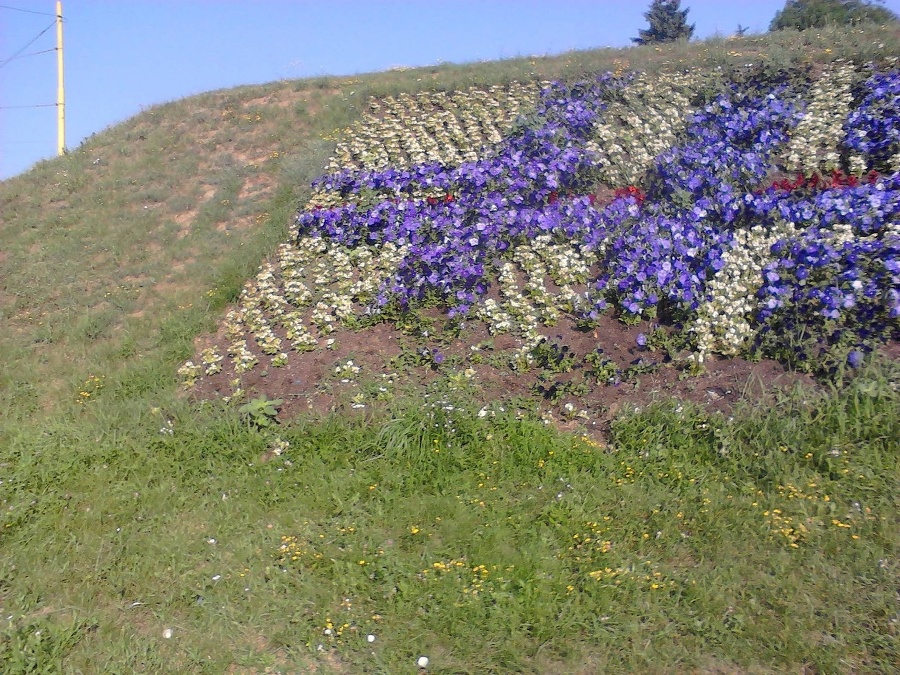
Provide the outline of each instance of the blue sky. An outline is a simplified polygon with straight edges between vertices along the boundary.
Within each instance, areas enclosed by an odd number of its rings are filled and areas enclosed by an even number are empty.
[[[647,24],[643,16],[650,0],[422,0],[63,0],[67,147],[76,148],[85,137],[124,120],[149,106],[220,88],[325,74],[343,75],[384,70],[394,66],[418,66],[446,62],[468,62],[609,46],[623,47]],[[56,153],[56,107],[15,108],[56,102],[55,27],[49,30],[23,52],[52,51],[4,62],[54,22],[55,0],[0,0],[0,77],[0,179],[7,178]],[[724,1],[714,0],[682,0],[681,7],[691,9],[687,19],[696,25],[695,38],[731,34],[739,24],[762,33],[785,0]],[[888,0],[886,6],[900,14],[900,0]]]

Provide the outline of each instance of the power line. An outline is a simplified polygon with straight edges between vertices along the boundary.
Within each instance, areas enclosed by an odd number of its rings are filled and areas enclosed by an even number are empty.
[[[39,15],[46,16],[50,16],[54,17],[57,15],[47,13],[30,10],[14,7],[4,5],[0,5],[0,9],[4,9],[26,13]]]
[[[0,68],[2,68],[18,57],[29,47],[43,35],[56,25],[56,21],[54,21],[13,55],[0,63]]]
[[[23,58],[31,56],[39,55],[51,52],[55,52],[57,48],[52,48],[39,51],[22,54],[15,58]]]
[[[8,106],[0,106],[0,110],[19,109],[37,108],[52,107],[57,107],[58,104],[44,104],[30,105]]]

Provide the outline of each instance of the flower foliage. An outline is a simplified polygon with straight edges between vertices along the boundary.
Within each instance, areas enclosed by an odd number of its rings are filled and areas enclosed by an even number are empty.
[[[849,90],[855,74],[846,63],[830,68],[810,92],[811,105],[785,86],[729,86],[701,108],[693,109],[683,94],[685,76],[660,90],[677,105],[666,110],[675,122],[665,130],[676,141],[658,153],[641,176],[642,187],[618,191],[610,203],[600,204],[591,190],[602,180],[625,175],[610,169],[622,165],[622,145],[609,142],[611,120],[623,119],[622,106],[639,101],[644,110],[663,110],[646,78],[604,76],[573,84],[556,83],[543,91],[531,123],[520,126],[483,158],[451,168],[438,162],[368,171],[347,170],[321,179],[316,186],[339,193],[344,200],[367,194],[370,199],[336,209],[308,211],[297,216],[301,234],[323,236],[348,246],[394,244],[409,247],[392,280],[384,285],[377,301],[383,306],[394,298],[404,307],[431,297],[447,304],[452,314],[465,314],[481,302],[498,270],[512,284],[515,274],[503,263],[528,242],[548,235],[548,245],[571,241],[596,275],[581,295],[567,290],[564,306],[590,322],[612,303],[624,318],[656,317],[691,322],[699,350],[732,353],[747,346],[755,329],[765,334],[787,330],[782,307],[817,313],[806,325],[814,343],[833,343],[835,331],[821,322],[842,320],[841,335],[851,334],[860,340],[890,336],[896,329],[896,312],[889,307],[896,282],[890,271],[896,249],[888,223],[896,215],[897,185],[893,179],[875,179],[895,152],[897,72],[875,74],[868,79],[859,106],[849,111]],[[823,241],[846,235],[823,270],[850,278],[848,265],[880,260],[884,268],[858,270],[870,297],[856,299],[853,313],[848,299],[825,285],[827,272],[812,274],[788,255],[787,236]],[[759,188],[774,171],[790,167],[827,169],[838,163],[841,141],[871,173],[862,179],[833,170],[830,177],[815,173],[774,182],[767,191]],[[728,289],[729,278],[744,295],[758,291],[762,309],[744,302],[731,313],[709,308],[736,294]],[[845,120],[843,138],[834,135],[834,114],[827,118],[829,132],[822,131],[823,100],[834,92]],[[791,285],[788,274],[779,275],[780,285],[762,282],[787,266],[802,274]],[[511,314],[495,303],[482,316],[502,317],[496,325],[506,325]],[[630,120],[635,132],[621,136],[643,145],[651,135]],[[422,188],[437,190],[443,197],[415,198]],[[763,243],[761,252],[748,255],[738,251]],[[523,317],[554,314],[536,307]],[[740,269],[726,269],[728,263],[741,260]],[[764,339],[753,344],[769,353]],[[863,319],[878,326],[856,326]]]
[[[812,366],[804,363],[811,358],[827,356],[829,346],[866,347],[891,335],[896,330],[900,309],[900,237],[856,239],[842,242],[835,239],[832,233],[814,226],[798,236],[778,241],[771,250],[777,259],[763,269],[764,283],[758,293],[760,308],[757,316],[761,326],[756,343],[793,366],[810,370]]]
[[[771,194],[757,202],[759,214],[805,225],[794,234],[779,239],[770,249],[772,261],[762,269],[762,285],[757,293],[759,308],[756,315],[760,328],[754,346],[798,367],[809,368],[808,360],[827,356],[828,348],[834,346],[870,348],[874,344],[896,334],[900,318],[900,228],[896,222],[900,211],[900,173],[878,179],[873,173],[866,183],[824,189],[813,197],[789,199],[787,194]]]
[[[523,342],[511,366],[528,369],[541,342],[540,325],[554,325],[564,313],[586,326],[608,311],[627,322],[650,318],[679,325],[690,335],[700,363],[710,354],[758,353],[810,370],[849,353],[857,363],[859,353],[900,333],[900,181],[896,169],[900,72],[865,70],[843,62],[827,68],[818,82],[795,77],[791,86],[758,79],[712,85],[691,72],[665,76],[603,74],[576,82],[550,84],[532,97],[530,87],[465,94],[467,103],[451,94],[423,101],[409,97],[381,104],[414,130],[403,140],[361,131],[345,140],[332,171],[314,182],[316,204],[296,214],[296,238],[245,288],[240,305],[225,322],[234,373],[252,368],[261,359],[276,367],[287,362],[286,345],[297,351],[316,349],[339,325],[360,326],[427,304],[441,304],[450,315],[485,321],[491,333],[515,333]],[[468,147],[440,110],[439,101],[457,100],[457,120],[466,106],[491,111],[503,99],[496,132],[475,134]],[[210,352],[201,362],[217,372],[223,357]],[[448,124],[422,123],[425,108]],[[191,366],[193,380],[204,366]]]
[[[850,113],[845,124],[847,146],[862,155],[866,165],[879,170],[900,171],[900,127],[897,123],[900,112],[900,73],[896,70],[888,73],[876,73],[867,80],[864,87],[864,97],[858,108]]]

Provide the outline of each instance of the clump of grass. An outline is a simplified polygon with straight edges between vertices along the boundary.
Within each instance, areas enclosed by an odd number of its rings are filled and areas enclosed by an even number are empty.
[[[198,412],[182,403],[133,415],[102,402],[95,421],[73,430],[56,424],[12,444],[19,458],[3,486],[6,567],[3,613],[19,618],[48,607],[64,607],[63,620],[90,606],[96,627],[66,649],[66,665],[88,668],[99,658],[131,667],[147,655],[133,650],[140,635],[160,663],[219,671],[233,664],[297,667],[324,656],[348,669],[402,670],[421,653],[438,669],[489,672],[568,670],[586,662],[597,668],[668,671],[703,667],[709,658],[743,668],[889,669],[897,655],[892,563],[900,538],[896,524],[898,397],[892,365],[875,365],[857,377],[847,390],[816,394],[801,390],[727,418],[675,403],[662,403],[617,417],[607,443],[560,433],[538,419],[507,412],[481,418],[468,398],[398,399],[381,413],[294,422],[273,431],[246,425],[234,409],[210,407]]]

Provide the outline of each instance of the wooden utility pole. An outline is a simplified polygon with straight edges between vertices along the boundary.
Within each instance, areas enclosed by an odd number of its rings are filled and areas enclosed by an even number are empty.
[[[63,27],[62,4],[61,0],[57,0],[56,5],[57,50],[58,80],[57,107],[58,135],[58,155],[62,156],[65,152],[65,99],[64,76],[63,45]]]

